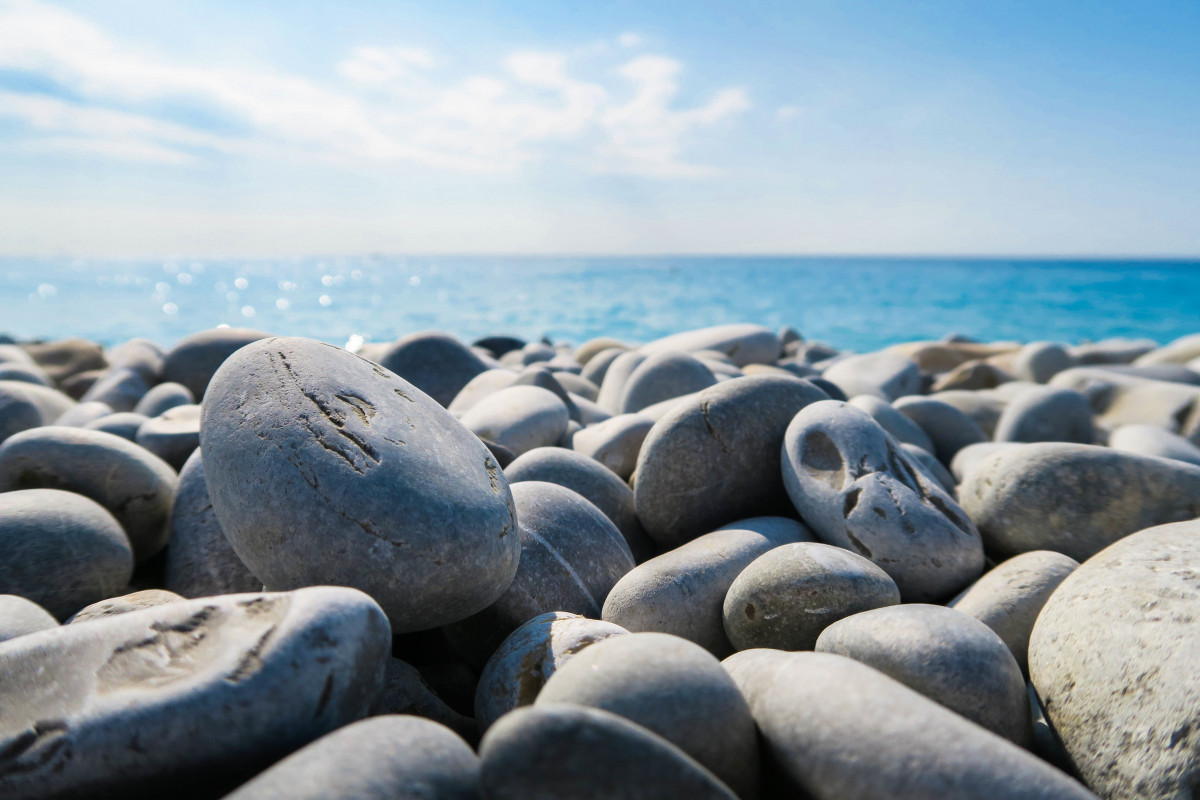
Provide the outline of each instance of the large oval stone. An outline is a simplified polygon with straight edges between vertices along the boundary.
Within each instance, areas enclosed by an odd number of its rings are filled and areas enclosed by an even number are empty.
[[[382,367],[327,344],[301,338],[274,338],[250,344],[228,359],[213,378],[203,405],[201,439],[207,488],[217,519],[239,558],[273,590],[323,584],[354,586],[374,597],[386,611],[396,633],[423,629],[463,619],[489,605],[506,589],[516,571],[520,552],[515,513],[506,479],[487,448],[430,397]]]

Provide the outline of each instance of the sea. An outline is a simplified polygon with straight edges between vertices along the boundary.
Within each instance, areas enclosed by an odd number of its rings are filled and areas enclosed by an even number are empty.
[[[437,329],[469,341],[493,333],[577,343],[602,335],[637,343],[686,329],[737,322],[794,327],[806,338],[861,352],[904,341],[937,339],[952,333],[988,340],[1083,342],[1111,337],[1149,338],[1161,343],[1200,330],[1200,261],[837,257],[471,257],[371,255],[299,258],[117,260],[68,258],[0,258],[0,331],[20,340],[78,336],[109,344],[143,336],[165,346],[194,331],[224,325],[311,337],[356,349],[361,343],[389,341],[412,332]]]

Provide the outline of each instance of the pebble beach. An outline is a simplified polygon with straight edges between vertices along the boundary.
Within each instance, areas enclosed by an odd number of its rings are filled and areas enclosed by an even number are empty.
[[[809,338],[799,326],[699,320],[657,336],[524,337],[417,331],[379,342],[353,335],[345,345],[244,327],[199,328],[161,344],[150,338],[5,340],[0,346],[0,798],[456,799],[1079,798],[1193,800],[1200,774],[1200,337],[986,341],[959,334],[867,346]]]

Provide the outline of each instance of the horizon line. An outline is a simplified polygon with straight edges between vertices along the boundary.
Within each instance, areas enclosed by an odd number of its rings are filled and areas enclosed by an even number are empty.
[[[303,253],[152,253],[130,254],[42,253],[0,253],[0,260],[67,260],[128,261],[202,259],[231,260],[342,258],[377,259],[418,258],[512,258],[535,259],[660,259],[683,258],[718,259],[783,259],[906,260],[1041,261],[1150,261],[1200,263],[1200,252],[1192,254],[998,253],[919,253],[801,252],[747,252],[725,251],[703,252],[641,252],[623,253],[601,252],[438,251],[412,252],[364,251],[314,251]]]

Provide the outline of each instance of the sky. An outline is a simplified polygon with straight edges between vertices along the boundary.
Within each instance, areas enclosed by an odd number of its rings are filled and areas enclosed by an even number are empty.
[[[614,254],[690,253],[1185,256],[1200,255],[1200,1],[831,0],[476,2],[246,0],[218,3],[183,0],[0,0],[0,254],[117,257],[395,253]]]

